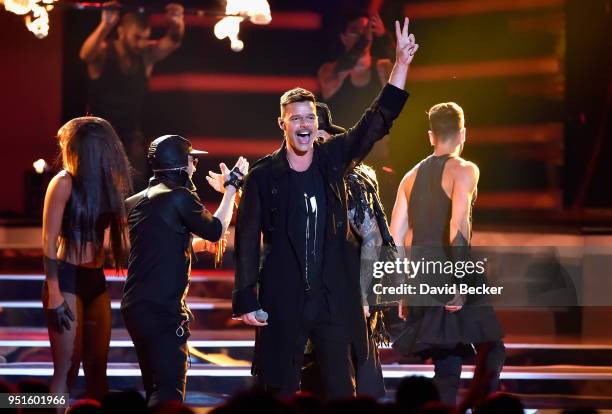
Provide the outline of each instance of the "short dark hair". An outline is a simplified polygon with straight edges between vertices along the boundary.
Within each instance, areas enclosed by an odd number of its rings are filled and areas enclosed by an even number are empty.
[[[147,29],[151,28],[149,20],[148,15],[144,13],[139,13],[129,12],[122,15],[120,22],[120,26],[126,27],[134,25],[141,29]]]
[[[286,105],[297,102],[303,102],[307,101],[316,104],[316,100],[315,95],[311,92],[305,89],[298,87],[292,89],[287,91],[281,96],[280,101],[280,109],[281,117],[284,113],[284,109]]]
[[[429,127],[437,139],[443,141],[447,141],[453,138],[464,126],[464,113],[462,108],[454,102],[438,103],[429,109],[428,113],[429,123]]]

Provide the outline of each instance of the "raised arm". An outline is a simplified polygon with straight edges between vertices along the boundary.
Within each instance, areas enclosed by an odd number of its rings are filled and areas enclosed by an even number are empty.
[[[222,201],[214,216],[221,220],[223,228],[223,233],[224,235],[230,225],[234,205],[235,197],[242,184],[242,178],[248,173],[249,164],[245,157],[240,157],[231,171],[224,163],[219,164],[224,181],[223,187],[224,189]],[[236,182],[234,184],[231,178],[235,177]]]
[[[404,89],[407,77],[409,66],[413,59],[415,54],[420,45],[416,44],[414,35],[409,33],[409,20],[407,16],[401,29],[399,21],[395,21],[396,39],[396,59],[388,82],[400,89]]]
[[[184,10],[182,5],[174,3],[171,3],[166,6],[166,14],[169,24],[168,30],[164,36],[158,40],[151,42],[147,49],[147,64],[151,65],[165,58],[178,48],[181,44],[185,29],[184,18]]]
[[[81,60],[89,64],[90,64],[100,58],[106,47],[106,39],[118,22],[120,17],[118,9],[103,9],[100,22],[94,31],[90,34],[81,47],[79,55]],[[118,2],[108,2],[103,4],[103,6],[118,6]]]

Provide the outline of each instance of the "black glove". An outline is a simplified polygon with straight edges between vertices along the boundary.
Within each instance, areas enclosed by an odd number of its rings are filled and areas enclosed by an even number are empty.
[[[64,329],[70,330],[70,321],[74,321],[75,319],[74,315],[66,301],[64,301],[61,305],[56,308],[47,308],[46,311],[49,323],[50,328],[55,331],[59,333],[63,333]]]
[[[243,178],[244,176],[238,167],[234,167],[230,172],[230,178],[224,183],[224,187],[226,187],[230,185],[234,186],[237,191],[240,190],[243,184],[244,180]]]

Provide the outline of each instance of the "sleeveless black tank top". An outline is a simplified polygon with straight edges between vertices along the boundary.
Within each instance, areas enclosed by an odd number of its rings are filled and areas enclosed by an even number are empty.
[[[452,201],[442,189],[442,177],[445,164],[452,157],[447,154],[439,156],[432,155],[420,162],[410,197],[409,204],[409,222],[413,232],[412,246],[440,246],[449,245],[449,235],[452,210]],[[471,208],[469,216],[471,221]]]
[[[107,56],[99,79],[90,79],[89,86],[89,111],[92,115],[104,118],[110,122],[121,137],[126,134],[140,129],[140,123],[144,98],[147,91],[147,78],[144,60],[140,57],[132,70],[128,73],[123,72],[120,65],[119,57],[112,41],[108,44]]]
[[[360,118],[364,111],[381,90],[381,81],[377,70],[376,59],[373,59],[370,69],[370,79],[369,83],[363,86],[356,86],[352,84],[350,76],[345,79],[341,86],[332,97],[327,100],[333,114],[333,120],[335,124],[348,128],[354,125]]]

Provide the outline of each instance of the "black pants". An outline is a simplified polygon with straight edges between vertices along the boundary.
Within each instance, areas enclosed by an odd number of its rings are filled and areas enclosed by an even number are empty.
[[[133,341],[141,370],[148,406],[153,407],[165,401],[183,401],[185,393],[187,368],[188,364],[188,354],[187,339],[189,335],[188,329],[185,329],[182,336],[177,336],[177,330],[181,321],[170,318],[156,318],[154,313],[140,309],[136,311],[123,311],[124,320],[128,331]]]
[[[321,289],[314,293],[308,293],[305,300],[302,326],[297,343],[292,364],[282,387],[277,391],[282,395],[290,396],[299,389],[306,344],[309,338],[312,343],[315,358],[319,366],[322,384],[325,391],[325,396],[330,399],[351,397],[355,395],[355,376],[351,359],[351,342],[347,330],[339,312],[333,307],[328,296]]]
[[[352,359],[356,383],[356,391],[357,395],[378,398],[384,397],[386,393],[378,346],[374,340],[370,327],[371,321],[368,317],[368,352],[367,359],[359,366],[354,355]],[[301,376],[301,389],[314,395],[318,395],[325,396],[325,391],[322,386],[320,370],[318,365],[311,350],[312,342],[305,355],[305,361]]]
[[[433,380],[439,392],[441,401],[446,404],[452,405],[456,405],[456,400],[460,383],[460,378],[462,367],[463,353],[457,350],[440,350],[432,351],[432,358],[434,365],[434,376]],[[484,360],[486,372],[491,373],[492,377],[487,394],[488,393],[495,391],[499,388],[499,376],[503,367],[505,359],[505,348],[502,340],[490,345],[493,347],[489,352],[485,361]],[[479,344],[475,344],[477,352],[480,346]]]

